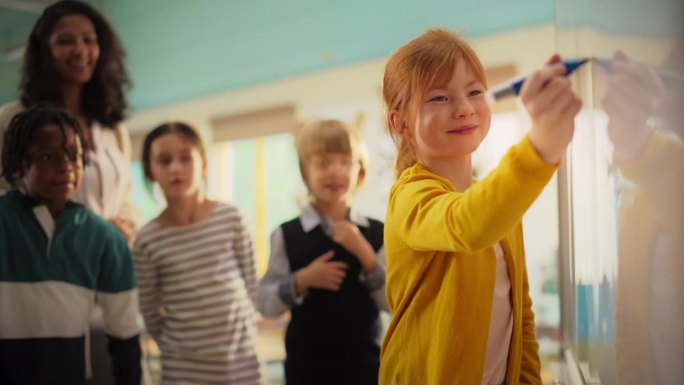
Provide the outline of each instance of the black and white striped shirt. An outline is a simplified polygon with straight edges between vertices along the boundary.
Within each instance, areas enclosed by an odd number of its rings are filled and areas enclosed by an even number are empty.
[[[149,333],[156,339],[162,353],[162,375],[164,384],[188,383],[261,384],[260,368],[256,352],[256,326],[254,304],[256,289],[256,269],[252,243],[244,220],[236,207],[218,202],[211,215],[200,222],[180,227],[173,227],[151,222],[141,229],[136,238],[133,254],[138,278],[141,308]]]

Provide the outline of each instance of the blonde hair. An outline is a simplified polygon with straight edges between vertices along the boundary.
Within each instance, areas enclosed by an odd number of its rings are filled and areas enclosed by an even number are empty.
[[[486,80],[482,64],[472,48],[456,34],[448,30],[440,28],[432,28],[399,48],[390,58],[385,67],[383,82],[383,97],[385,104],[390,133],[397,147],[397,157],[395,163],[395,174],[397,178],[404,170],[417,162],[417,153],[412,142],[404,138],[392,128],[390,120],[390,113],[394,111],[408,125],[408,129],[413,130],[413,126],[419,107],[419,102],[429,89],[442,80],[449,80],[460,60],[464,60],[477,79],[486,87]]]
[[[305,184],[309,188],[306,172],[306,164],[313,155],[324,153],[337,153],[350,154],[354,160],[358,160],[360,165],[358,180],[356,187],[357,190],[364,182],[368,165],[368,153],[366,145],[358,131],[348,123],[340,120],[334,120],[319,120],[306,125],[301,129],[297,135],[296,142],[296,149],[298,154],[300,173]]]

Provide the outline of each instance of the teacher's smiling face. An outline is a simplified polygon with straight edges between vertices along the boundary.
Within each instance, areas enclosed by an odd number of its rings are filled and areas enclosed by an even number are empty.
[[[82,85],[90,81],[95,71],[100,54],[100,48],[96,31],[94,26],[90,19],[80,14],[72,14],[61,17],[55,24],[49,37],[48,44],[52,57],[54,65],[62,84],[75,84]]]

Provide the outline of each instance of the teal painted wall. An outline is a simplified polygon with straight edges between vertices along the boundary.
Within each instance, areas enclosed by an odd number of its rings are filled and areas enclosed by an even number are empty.
[[[136,110],[162,105],[305,73],[387,56],[397,47],[431,26],[442,26],[464,31],[466,37],[482,36],[553,21],[553,9],[551,0],[492,0],[478,1],[430,0],[418,2],[414,0],[346,0],[239,1],[234,0],[100,0],[95,4],[107,14],[124,42],[128,52],[128,68],[135,84],[130,96],[131,106]],[[18,79],[18,63],[2,64],[0,70],[0,103],[15,98]]]

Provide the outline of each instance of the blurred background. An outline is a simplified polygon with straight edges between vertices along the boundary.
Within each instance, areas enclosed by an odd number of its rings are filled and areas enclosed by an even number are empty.
[[[292,136],[302,124],[317,118],[340,118],[356,123],[370,147],[371,164],[367,182],[356,198],[357,208],[373,217],[384,219],[388,191],[393,182],[394,145],[387,132],[381,96],[381,81],[385,60],[398,47],[434,25],[461,31],[484,63],[490,87],[540,67],[554,51],[566,58],[594,57],[609,58],[618,50],[649,69],[673,76],[662,78],[668,90],[669,111],[654,111],[648,125],[681,143],[682,103],[681,92],[684,7],[681,0],[573,0],[395,1],[263,0],[88,0],[108,17],[124,44],[133,87],[128,94],[130,107],[126,123],[131,131],[134,151],[135,202],[149,220],[164,206],[161,193],[145,185],[139,160],[144,134],[166,120],[185,120],[200,129],[208,145],[209,167],[206,190],[210,198],[237,203],[248,218],[256,246],[259,270],[262,275],[268,263],[268,236],[280,223],[297,215],[305,199]],[[639,192],[639,181],[630,179],[613,159],[613,147],[607,130],[612,118],[601,107],[612,70],[593,63],[573,74],[574,83],[584,102],[573,143],[561,170],[524,218],[528,268],[545,384],[625,384],[618,380],[619,320],[632,317],[618,309],[620,294],[620,266],[632,264],[632,259],[621,259],[621,213],[631,205],[625,194]],[[24,45],[35,20],[50,0],[0,0],[0,104],[16,99]],[[494,104],[491,132],[474,157],[475,177],[483,177],[493,168],[508,147],[522,138],[530,126],[518,100],[510,99]],[[656,334],[669,328],[654,321],[643,324],[654,348],[631,365],[653,362],[653,381],[641,384],[670,384],[681,371],[665,375],[674,366],[666,362],[682,362],[681,329],[674,335],[675,347],[666,347]],[[260,321],[260,347],[272,384],[281,384],[285,319]],[[653,264],[661,243],[647,246],[643,274],[644,288],[657,294],[660,268]],[[680,189],[658,199],[666,211],[681,217],[681,175],[668,178],[668,185]],[[672,155],[665,164],[643,162],[652,176],[673,165],[681,171],[682,156]],[[664,305],[646,304],[649,314],[660,315],[671,301],[683,302],[684,293],[671,290]],[[666,228],[666,245],[682,238],[681,227]],[[150,368],[158,379],[158,357],[150,343]],[[672,275],[662,279],[684,281],[681,270],[665,269]]]

